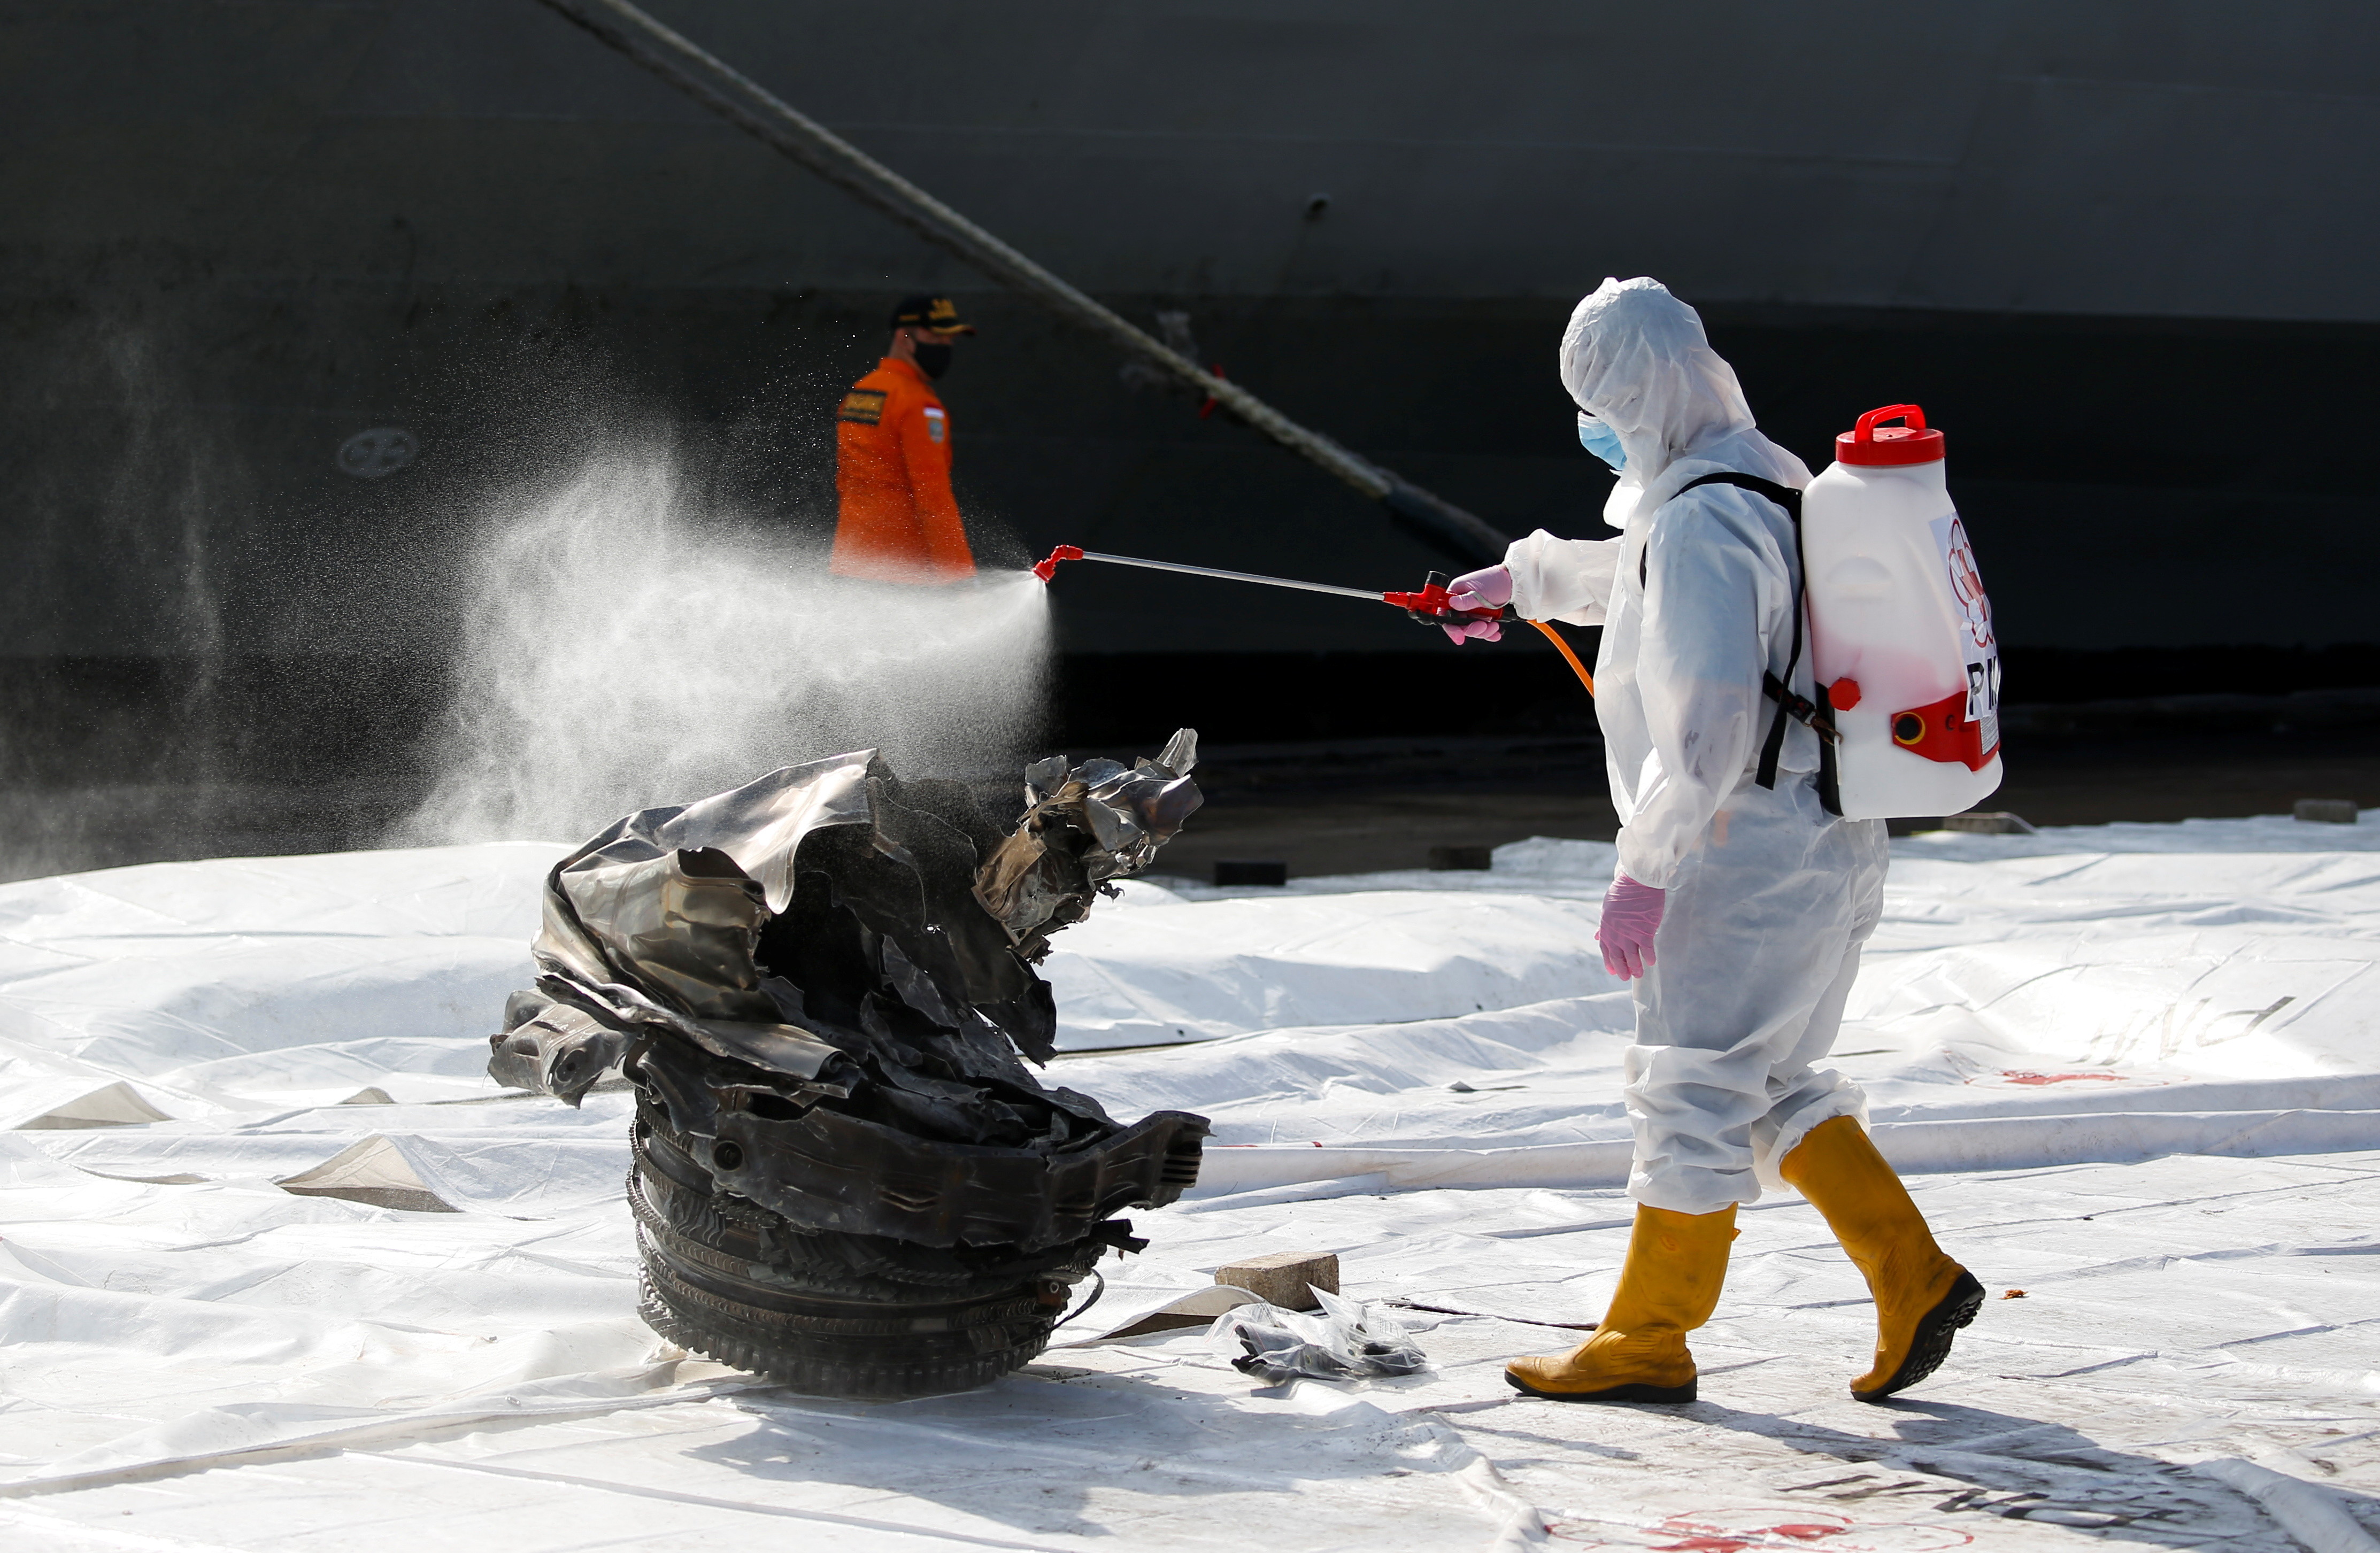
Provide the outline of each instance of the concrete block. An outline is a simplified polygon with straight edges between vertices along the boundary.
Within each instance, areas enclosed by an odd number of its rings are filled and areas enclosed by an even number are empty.
[[[1193,1291],[1137,1322],[1107,1334],[1111,1340],[1189,1328],[1208,1327],[1218,1316],[1258,1298],[1244,1289],[1219,1283],[1207,1289]]]
[[[1946,831],[2000,835],[2037,833],[2034,827],[2011,812],[1971,812],[1944,818],[1940,828]]]
[[[1483,845],[1439,845],[1427,848],[1427,866],[1433,871],[1487,871],[1492,868],[1492,848]]]
[[[1216,1283],[1246,1289],[1269,1304],[1285,1309],[1305,1310],[1319,1307],[1311,1291],[1319,1289],[1335,1294],[1339,1292],[1339,1265],[1335,1254],[1286,1252],[1257,1257],[1220,1268],[1215,1273]]]
[[[2294,816],[2298,821],[2353,825],[2359,823],[2358,805],[2351,799],[2301,799],[2294,804]]]

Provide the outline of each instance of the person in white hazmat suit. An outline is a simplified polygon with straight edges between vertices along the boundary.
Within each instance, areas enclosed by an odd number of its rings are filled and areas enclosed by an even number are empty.
[[[1789,721],[1769,787],[1759,781],[1779,703],[1763,689],[1770,675],[1803,698],[1815,694],[1797,617],[1799,566],[1794,517],[1779,500],[1705,476],[1748,476],[1788,503],[1812,478],[1802,462],[1760,434],[1731,368],[1708,346],[1698,315],[1654,280],[1607,281],[1575,309],[1560,347],[1561,377],[1581,410],[1581,440],[1622,472],[1605,514],[1621,538],[1566,541],[1540,530],[1511,545],[1505,563],[1456,580],[1457,607],[1511,604],[1520,617],[1603,626],[1595,688],[1620,830],[1619,864],[1597,935],[1609,969],[1633,980],[1637,1030],[1623,1070],[1635,1144],[1630,1192],[1640,1206],[1617,1291],[1593,1338],[1568,1354],[1516,1358],[1506,1377],[1521,1391],[1566,1401],[1694,1401],[1697,1373],[1684,1337],[1717,1307],[1739,1205],[1788,1183],[1817,1207],[1868,1281],[1879,1318],[1873,1366],[1851,1384],[1854,1397],[1877,1401],[1930,1375],[1983,1298],[1978,1281],[1941,1251],[1897,1177],[1866,1136],[1862,1092],[1839,1073],[1817,1066],[1834,1041],[1864,941],[1877,922],[1888,853],[1884,824],[1832,817],[1819,799],[1817,735]],[[1497,627],[1475,623],[1460,635],[1493,637]]]

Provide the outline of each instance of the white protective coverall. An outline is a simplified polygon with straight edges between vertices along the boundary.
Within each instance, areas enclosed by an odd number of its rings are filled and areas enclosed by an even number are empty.
[[[1597,707],[1621,829],[1618,865],[1630,878],[1668,892],[1651,969],[1633,984],[1637,1034],[1624,1062],[1635,1144],[1631,1195],[1674,1213],[1708,1214],[1781,1184],[1774,1165],[1822,1121],[1864,1113],[1863,1093],[1840,1073],[1813,1066],[1831,1049],[1864,941],[1878,920],[1888,847],[1882,821],[1846,821],[1825,813],[1815,788],[1816,736],[1790,723],[1774,790],[1755,785],[1755,770],[1777,705],[1763,695],[1763,672],[1787,672],[1798,564],[1792,519],[1772,502],[1735,486],[1679,490],[1702,475],[1737,471],[1799,490],[1812,478],[1798,459],[1760,434],[1731,368],[1709,347],[1697,314],[1650,278],[1606,282],[1576,308],[1561,345],[1561,377],[1579,406],[1619,432],[1627,469],[1606,516],[1624,531],[1617,540],[1563,540],[1540,530],[1511,545],[1506,560],[1520,616],[1605,627],[1597,665]],[[1806,634],[1792,688],[1814,696]]]

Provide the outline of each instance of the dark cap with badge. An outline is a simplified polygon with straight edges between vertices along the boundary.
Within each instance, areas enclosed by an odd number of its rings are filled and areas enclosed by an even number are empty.
[[[890,327],[896,330],[905,326],[918,327],[948,334],[972,334],[978,332],[974,325],[962,322],[954,304],[946,297],[920,295],[907,297],[901,301],[891,315]]]

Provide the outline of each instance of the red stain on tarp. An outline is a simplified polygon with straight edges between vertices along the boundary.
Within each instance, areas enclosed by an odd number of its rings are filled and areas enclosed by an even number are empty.
[[[1773,1553],[1797,1544],[1813,1547],[1813,1553],[1874,1553],[1946,1550],[1973,1545],[1973,1535],[1930,1522],[1832,1519],[1831,1512],[1747,1506],[1714,1511],[1685,1512],[1670,1517],[1651,1532],[1678,1539],[1666,1543],[1609,1540],[1601,1528],[1548,1519],[1547,1530],[1559,1543],[1581,1543],[1598,1553],[1623,1553],[1627,1548],[1650,1549],[1652,1553]],[[1767,1523],[1767,1515],[1795,1517]]]
[[[2003,1073],[2001,1076],[2010,1083],[2028,1086],[2043,1086],[2068,1082],[2087,1081],[2123,1082],[2125,1075],[2104,1072],[2053,1074],[2011,1071]]]
[[[1851,1529],[1842,1523],[1790,1523],[1765,1526],[1739,1528],[1727,1535],[1692,1536],[1672,1544],[1656,1545],[1657,1553],[1739,1553],[1777,1537],[1803,1542],[1838,1535]]]

